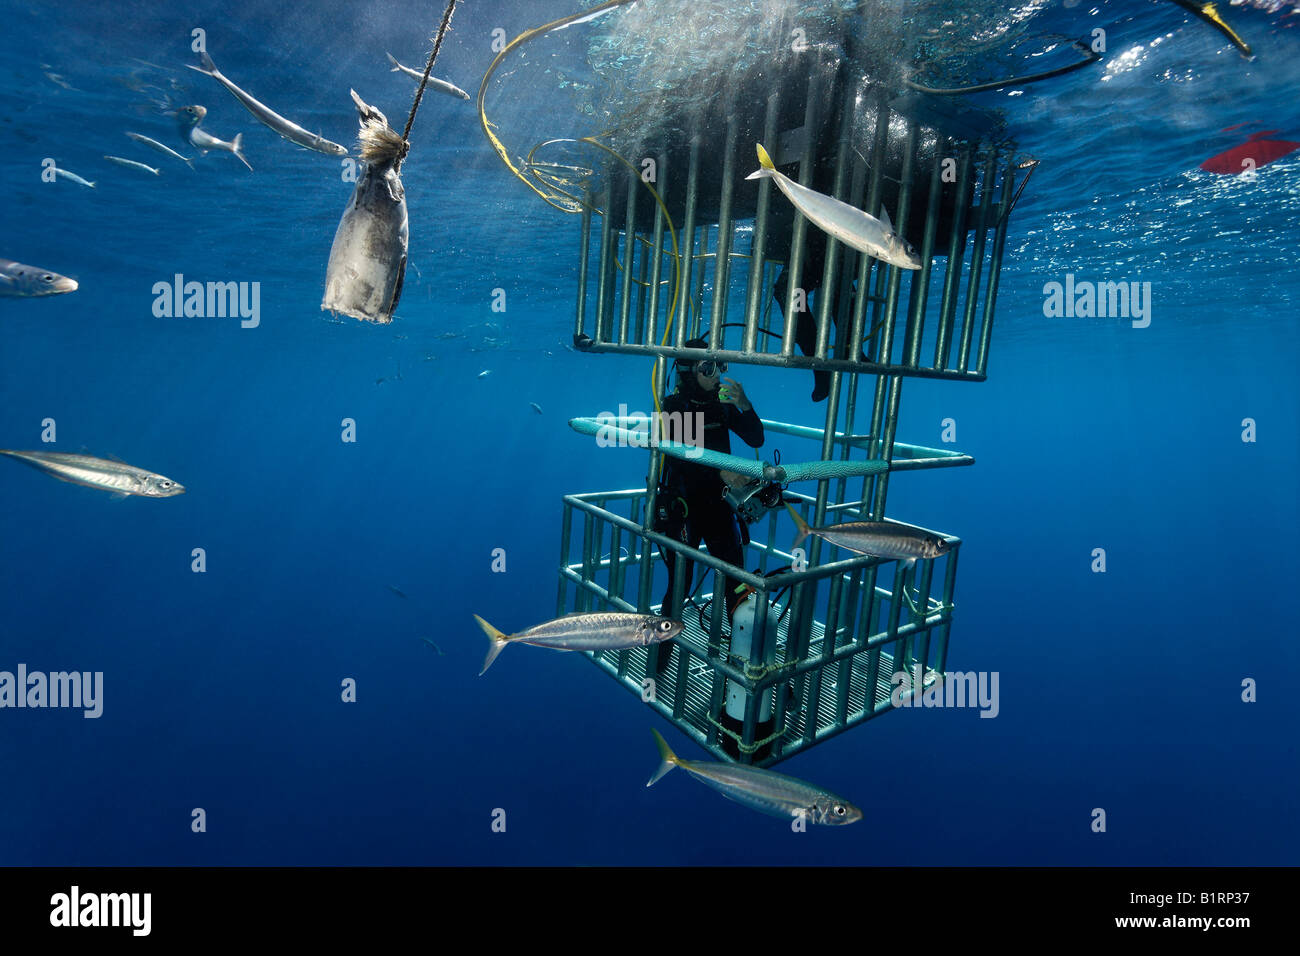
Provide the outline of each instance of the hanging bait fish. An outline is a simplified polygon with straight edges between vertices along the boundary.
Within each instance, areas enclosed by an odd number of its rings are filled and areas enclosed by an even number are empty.
[[[902,269],[915,270],[922,268],[922,263],[914,247],[894,230],[887,212],[882,209],[883,219],[879,219],[849,204],[811,189],[792,180],[777,170],[765,149],[759,144],[757,150],[761,168],[748,176],[748,180],[770,178],[800,212],[825,232],[854,249]]]
[[[269,108],[246,92],[221,73],[208,53],[201,52],[202,67],[187,65],[191,69],[209,76],[221,83],[254,117],[284,138],[307,149],[334,156],[347,156],[347,149],[299,126]]]
[[[85,455],[34,451],[17,451],[0,449],[0,454],[12,457],[64,481],[111,492],[120,497],[131,495],[150,497],[170,497],[185,493],[185,488],[180,484],[164,476],[120,462]]]
[[[361,159],[366,166],[339,223],[331,248],[321,309],[380,324],[390,323],[401,294],[408,249],[408,216],[399,169],[408,145],[390,126],[382,112],[364,103],[354,91],[350,92],[360,116]]]

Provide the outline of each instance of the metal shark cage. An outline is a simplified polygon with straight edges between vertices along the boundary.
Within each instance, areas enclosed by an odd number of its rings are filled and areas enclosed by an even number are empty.
[[[655,357],[659,381],[674,356],[829,372],[829,392],[822,428],[764,421],[766,431],[808,444],[811,467],[762,465],[770,480],[816,475],[816,486],[785,490],[811,524],[885,519],[889,479],[894,472],[971,465],[971,456],[896,441],[902,382],[910,377],[984,381],[1009,214],[1032,169],[969,114],[870,79],[847,80],[841,66],[822,63],[763,99],[733,96],[681,134],[666,129],[655,157],[654,195],[637,173],[615,166],[591,204],[604,212],[598,224],[589,209],[581,218],[574,342],[579,350]],[[948,552],[907,569],[899,562],[844,552],[810,537],[806,567],[778,543],[778,508],[753,524],[742,569],[653,531],[659,455],[652,452],[647,487],[564,497],[557,612],[661,610],[685,622],[672,668],[657,674],[660,646],[588,654],[597,665],[719,758],[768,766],[891,709],[891,691],[913,694],[944,678],[961,539],[947,534]],[[814,276],[809,257],[811,229],[769,181],[747,182],[757,141],[767,144],[779,167],[797,165],[797,180],[875,214],[890,209],[897,231],[917,244],[924,266],[908,273],[828,240]],[[748,655],[732,655],[723,603],[724,574],[754,590],[762,608],[781,608],[774,629],[767,614],[757,614]],[[666,548],[709,568],[713,590],[683,610],[688,582],[676,574],[669,608],[658,608],[654,572]],[[799,287],[815,285],[833,295],[817,294],[815,346],[808,355],[796,351]],[[722,721],[724,699],[742,693],[745,714],[739,726]],[[678,241],[680,297],[671,313],[674,233]],[[708,339],[708,352],[684,349],[695,335]],[[772,308],[774,282],[785,297]]]

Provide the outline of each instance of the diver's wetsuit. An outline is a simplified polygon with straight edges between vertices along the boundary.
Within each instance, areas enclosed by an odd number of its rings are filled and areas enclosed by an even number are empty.
[[[795,331],[795,341],[803,355],[812,356],[816,353],[817,326],[812,299],[813,293],[819,289],[823,278],[826,249],[826,236],[822,231],[810,226],[806,235],[805,252],[802,267],[803,279],[799,286],[804,290],[806,310],[798,313]],[[773,296],[783,315],[789,288],[789,267],[783,267],[773,287]],[[818,402],[824,400],[829,392],[830,373],[824,370],[814,370],[814,388],[811,400]],[[832,322],[836,322],[840,311],[839,291],[837,287],[830,314]],[[836,337],[832,336],[832,358],[836,353]]]
[[[732,565],[740,566],[743,560],[743,548],[739,524],[734,512],[724,499],[725,484],[718,470],[695,462],[664,456],[663,476],[658,497],[655,530],[692,547],[698,547],[702,539],[710,554]],[[721,403],[714,395],[691,386],[687,392],[679,390],[665,399],[661,407],[665,413],[679,413],[682,417],[702,413],[704,417],[703,448],[730,454],[729,431],[733,431],[750,446],[757,448],[764,443],[764,428],[753,408],[743,413],[734,405]],[[664,548],[664,559],[670,576],[663,601],[664,610],[670,606],[677,554]],[[684,564],[687,597],[691,592],[695,563],[688,559]],[[677,441],[683,440],[672,418],[665,438]],[[659,653],[660,670],[666,666],[671,650],[665,647]],[[728,612],[736,601],[731,592],[736,583],[728,577]]]

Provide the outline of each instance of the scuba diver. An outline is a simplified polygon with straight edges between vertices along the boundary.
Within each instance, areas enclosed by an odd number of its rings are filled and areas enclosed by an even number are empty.
[[[729,487],[718,469],[699,463],[664,455],[662,476],[658,488],[654,530],[696,549],[702,539],[711,555],[734,566],[742,566],[744,540],[741,524],[724,495]],[[688,415],[702,416],[702,448],[729,454],[731,450],[729,431],[733,431],[748,445],[758,449],[764,442],[764,429],[742,386],[732,378],[721,379],[727,364],[708,359],[697,361],[678,359],[676,363],[678,379],[677,389],[661,403],[669,427],[663,438],[681,443],[683,436],[671,433],[682,426]],[[669,574],[661,614],[670,608],[674,576],[678,568],[677,553],[670,549],[661,549]],[[743,597],[735,592],[736,581],[727,577],[727,609],[729,616]],[[687,558],[682,567],[686,582],[685,594],[690,597],[695,563]],[[671,640],[660,650],[658,670],[664,672],[672,655]],[[704,338],[687,340],[686,348],[704,349],[709,346]]]

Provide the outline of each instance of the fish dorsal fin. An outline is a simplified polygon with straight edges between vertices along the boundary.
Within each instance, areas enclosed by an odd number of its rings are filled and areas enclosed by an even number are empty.
[[[893,226],[886,208],[882,203],[880,220],[889,232],[893,232]]]

